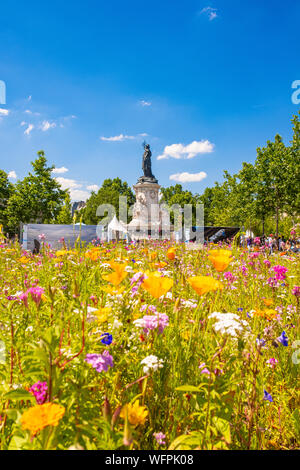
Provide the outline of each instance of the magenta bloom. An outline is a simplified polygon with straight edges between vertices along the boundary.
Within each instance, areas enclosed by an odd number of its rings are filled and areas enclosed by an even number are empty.
[[[22,300],[26,308],[28,308],[28,291],[24,292],[19,295],[19,300],[20,298],[21,302]]]
[[[113,358],[109,353],[107,349],[101,354],[87,354],[85,360],[87,363],[91,364],[93,368],[95,368],[97,372],[107,371],[109,367],[114,367]]]
[[[276,365],[278,362],[279,361],[275,358],[271,358],[267,360],[266,363],[272,367],[274,369]]]
[[[274,270],[276,274],[275,273],[275,278],[278,280],[284,280],[286,277],[285,273],[289,270],[285,267],[280,265],[277,265],[273,267],[273,271]]]
[[[46,401],[48,387],[47,382],[42,382],[40,381],[31,386],[31,387],[29,390],[35,397],[38,404],[42,404]]]
[[[224,278],[230,283],[234,282],[237,278],[231,273],[233,272],[227,271],[229,272],[224,272]]]
[[[294,286],[292,290],[292,294],[296,296],[296,298],[300,297],[300,286]]]
[[[35,302],[38,308],[41,302],[41,298],[43,293],[44,293],[44,289],[40,287],[31,287],[33,288],[28,289],[27,293],[30,293],[33,301]]]

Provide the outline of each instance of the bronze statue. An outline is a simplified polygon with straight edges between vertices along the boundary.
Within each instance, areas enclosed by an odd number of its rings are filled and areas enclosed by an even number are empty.
[[[142,167],[144,175],[140,178],[139,179],[140,182],[150,182],[157,183],[157,181],[152,173],[151,164],[151,159],[152,153],[150,149],[150,145],[145,142],[143,143],[144,151],[142,165]]]

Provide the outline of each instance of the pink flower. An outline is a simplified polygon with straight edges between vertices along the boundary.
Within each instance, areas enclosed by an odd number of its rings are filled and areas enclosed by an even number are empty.
[[[206,374],[210,375],[210,371],[207,368],[205,363],[203,363],[199,365],[199,369],[203,369],[201,370],[201,374]]]
[[[31,387],[29,390],[35,397],[38,404],[42,404],[46,401],[48,387],[47,382],[42,382],[40,381],[31,386]]]
[[[271,358],[266,361],[266,362],[270,367],[274,369],[276,365],[279,361],[275,358]]]
[[[28,308],[28,291],[24,292],[19,295],[19,300],[20,298],[21,302],[22,300],[26,308]]]
[[[296,296],[296,298],[300,297],[300,286],[294,286],[292,290],[292,294]]]
[[[153,436],[154,436],[156,440],[159,445],[164,445],[167,443],[163,440],[166,438],[166,435],[161,432],[157,433],[154,433]]]
[[[38,308],[40,304],[42,299],[42,294],[44,293],[44,289],[40,287],[30,287],[32,288],[28,289],[27,293],[30,293],[33,301],[36,303],[36,304]]]

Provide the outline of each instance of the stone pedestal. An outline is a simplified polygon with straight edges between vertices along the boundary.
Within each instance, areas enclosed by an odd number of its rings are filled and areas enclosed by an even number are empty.
[[[157,238],[159,237],[159,231],[163,228],[162,225],[168,225],[168,216],[159,204],[159,192],[160,186],[157,182],[149,181],[145,177],[141,177],[136,185],[133,186],[136,194],[136,202],[133,209],[133,218],[128,227],[129,232],[133,239],[146,239],[150,236]]]

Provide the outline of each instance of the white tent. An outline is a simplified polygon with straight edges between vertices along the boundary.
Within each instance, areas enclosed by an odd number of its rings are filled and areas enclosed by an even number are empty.
[[[109,224],[108,223],[107,231],[108,237],[108,241],[112,240],[113,238],[117,238],[118,240],[120,232],[121,233],[123,234],[127,234],[128,233],[125,224],[118,220],[116,216],[115,215]],[[113,232],[116,232],[116,237],[113,237]]]

